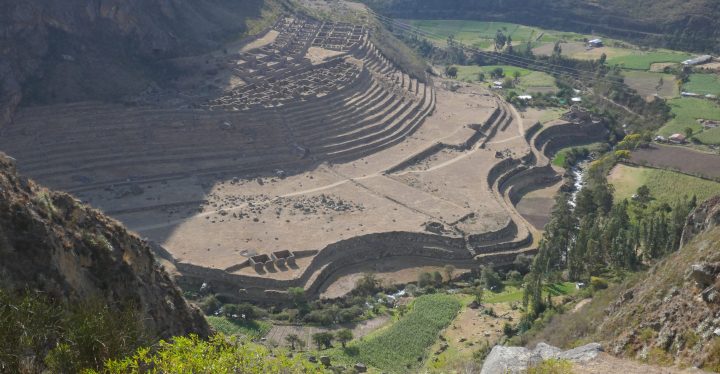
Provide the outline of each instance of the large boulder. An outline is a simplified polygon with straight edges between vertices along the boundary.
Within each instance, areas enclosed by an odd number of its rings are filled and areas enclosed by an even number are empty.
[[[690,270],[690,277],[695,281],[699,288],[703,289],[713,284],[717,276],[720,271],[720,263],[702,263],[691,265]]]
[[[559,359],[568,360],[574,362],[586,362],[595,358],[602,350],[600,344],[596,343],[588,344],[571,350],[563,351],[559,348],[548,345],[544,343],[540,343],[532,350],[522,347],[517,347],[495,346],[484,362],[481,372],[481,374],[517,374],[526,372],[528,368],[549,359]]]

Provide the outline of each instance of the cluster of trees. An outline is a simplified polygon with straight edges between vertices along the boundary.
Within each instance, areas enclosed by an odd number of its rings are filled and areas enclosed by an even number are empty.
[[[696,199],[685,197],[671,204],[654,202],[649,189],[645,186],[640,187],[632,201],[613,202],[613,187],[607,183],[604,176],[610,162],[601,158],[588,169],[588,185],[577,194],[574,210],[569,200],[569,195],[563,194],[558,198],[552,213],[551,221],[547,225],[528,278],[525,299],[526,304],[530,304],[529,313],[535,317],[549,305],[541,296],[543,283],[563,278],[589,283],[592,278],[610,271],[636,270],[644,263],[659,258],[679,248],[682,230],[687,216],[696,205]],[[611,154],[607,158],[611,159],[615,156]]]

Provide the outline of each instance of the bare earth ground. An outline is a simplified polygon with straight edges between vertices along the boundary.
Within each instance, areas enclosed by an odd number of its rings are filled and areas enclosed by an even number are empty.
[[[239,51],[244,52],[259,48],[263,46],[268,45],[274,42],[279,34],[279,32],[275,30],[269,30],[264,36],[254,41],[243,46]]]
[[[544,226],[549,222],[551,210],[555,203],[555,197],[563,183],[562,180],[554,185],[546,188],[530,192],[521,199],[517,206],[517,210],[538,230],[543,230]]]
[[[397,174],[383,175],[383,171],[438,141],[463,140],[473,134],[465,125],[483,122],[494,108],[494,99],[484,95],[483,88],[474,86],[455,93],[439,89],[437,95],[438,104],[435,114],[426,121],[419,131],[398,145],[362,159],[342,164],[324,164],[312,170],[285,178],[264,178],[260,180],[216,181],[207,196],[202,196],[200,186],[193,185],[212,182],[190,181],[168,185],[149,185],[144,188],[154,192],[153,203],[193,194],[202,202],[200,211],[148,211],[116,215],[131,228],[149,238],[167,238],[161,242],[178,260],[208,267],[225,268],[241,262],[248,256],[285,249],[299,250],[320,249],[333,242],[363,234],[391,231],[422,231],[426,221],[453,222],[474,211],[479,218],[468,228],[481,232],[498,229],[509,219],[503,207],[493,198],[484,180],[488,170],[497,160],[494,156],[496,150],[506,150],[517,156],[528,151],[518,128],[512,125],[496,136],[487,148],[458,154],[429,162],[424,170],[401,171]],[[114,210],[126,206],[138,206],[131,196],[117,202],[101,192],[92,196],[83,196],[90,201],[103,201],[106,210]],[[276,278],[287,279],[300,275],[304,264],[300,261],[299,268],[274,274]],[[252,268],[244,268],[243,273],[256,274]]]
[[[720,156],[713,154],[696,151],[685,147],[677,146],[671,146],[652,144],[651,147],[634,151],[631,156],[631,161],[638,164],[679,171],[687,174],[703,176],[716,179],[720,178]]]

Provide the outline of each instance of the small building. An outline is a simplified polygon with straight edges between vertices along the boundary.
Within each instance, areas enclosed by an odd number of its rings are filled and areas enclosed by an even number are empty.
[[[527,101],[532,100],[532,96],[530,95],[520,95],[519,94],[518,99],[525,101]]]
[[[688,92],[681,92],[681,96],[686,97],[695,97],[700,96],[696,93]]]
[[[665,143],[667,142],[667,138],[666,138],[663,136],[662,136],[659,135],[654,138],[655,141],[661,143]]]
[[[668,138],[669,141],[676,144],[684,144],[686,141],[686,136],[682,134],[678,133],[675,133]]]
[[[575,97],[571,98],[571,100],[573,103],[578,103],[582,102],[582,98],[580,97]]]
[[[704,55],[683,61],[682,64],[685,66],[694,66],[702,64],[709,62],[711,62],[713,58],[711,55]]]
[[[591,47],[596,48],[603,47],[603,42],[601,39],[597,38],[598,39],[593,39],[588,41],[588,45]]]

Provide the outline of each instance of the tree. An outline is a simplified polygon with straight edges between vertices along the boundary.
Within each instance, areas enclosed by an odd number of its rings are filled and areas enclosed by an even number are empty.
[[[418,286],[421,287],[425,287],[431,284],[432,284],[432,276],[430,273],[424,272],[418,276]]]
[[[521,75],[520,71],[519,70],[515,70],[513,73],[513,76],[516,83],[518,82]]]
[[[320,332],[312,335],[312,339],[315,344],[317,345],[318,349],[322,349],[323,346],[327,349],[331,347],[334,336],[332,333],[328,332]]]
[[[484,294],[484,290],[481,286],[477,286],[477,287],[472,288],[471,292],[475,302],[480,305],[482,302]]]
[[[498,30],[495,37],[495,49],[496,51],[500,51],[504,48],[507,41],[507,38],[501,30]]]
[[[491,290],[497,290],[502,288],[502,282],[499,276],[495,271],[492,264],[484,265],[481,272],[481,280],[485,287]]]
[[[554,44],[552,57],[556,59],[561,57],[562,52],[562,48],[560,45],[560,41],[558,41]]]
[[[434,271],[432,274],[432,281],[434,286],[438,287],[438,286],[442,285],[443,281],[443,279],[441,273],[438,271]]]
[[[635,200],[642,204],[646,204],[650,202],[652,199],[650,189],[646,186],[648,185],[643,185],[639,187],[638,188],[636,192]]]
[[[445,68],[445,74],[450,78],[457,78],[458,70],[458,68],[454,66],[449,66]]]
[[[456,270],[455,266],[449,264],[444,266],[444,271],[447,278],[447,281],[448,283],[452,281],[454,271]]]
[[[293,350],[295,350],[297,345],[299,346],[304,345],[304,341],[301,340],[298,335],[294,334],[290,334],[285,337],[285,339],[289,345],[290,343],[292,351]]]
[[[485,73],[481,71],[481,72],[478,73],[478,79],[480,82],[484,82],[486,78]]]
[[[346,343],[352,340],[353,338],[353,334],[351,330],[347,329],[343,329],[339,331],[338,331],[336,335],[336,339],[340,342],[343,348],[347,347],[346,346]]]
[[[362,295],[368,295],[372,294],[379,288],[380,282],[373,273],[364,273],[362,277],[356,282],[355,289],[356,292]]]
[[[607,60],[607,55],[604,53],[602,53],[599,60],[599,64],[602,66],[605,65],[605,64]]]
[[[296,307],[297,307],[305,302],[305,292],[304,288],[300,287],[291,287],[289,288],[288,288],[287,292],[290,298],[293,302]]]
[[[490,74],[491,78],[496,79],[502,78],[505,76],[503,68],[499,67],[495,68],[490,72]]]
[[[691,127],[686,127],[684,130],[684,132],[686,136],[688,139],[692,137],[694,131],[693,130]]]

